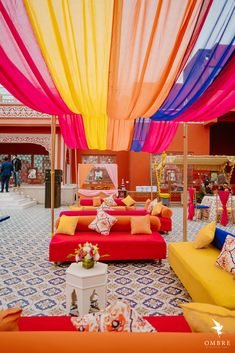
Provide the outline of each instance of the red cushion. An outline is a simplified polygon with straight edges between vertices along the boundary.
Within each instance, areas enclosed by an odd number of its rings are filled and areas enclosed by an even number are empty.
[[[114,198],[114,200],[118,206],[126,206],[122,201],[122,199],[118,198]]]
[[[36,316],[32,317],[20,317],[19,322],[19,327],[20,331],[76,331],[76,328],[72,325],[71,321],[71,317],[65,316],[44,317]],[[148,317],[144,317],[150,324],[160,332],[191,332],[191,331],[186,321],[183,316],[152,316]]]
[[[75,233],[75,236],[69,236],[61,234],[57,234],[52,237],[49,248],[49,261],[59,262],[68,261],[74,261],[73,258],[67,258],[67,255],[74,252],[79,243],[91,242],[98,245],[100,249],[100,254],[109,254],[109,257],[104,257],[105,261],[120,260],[152,259],[161,259],[166,258],[166,243],[162,236],[157,232],[153,232],[152,234],[144,235],[132,235],[128,232],[112,232],[107,236],[103,236],[95,232],[89,231],[88,232],[84,231],[84,232]]]
[[[162,231],[163,232],[170,232],[172,229],[172,219],[170,218],[163,217],[159,217],[161,223],[160,232]]]
[[[93,206],[93,199],[91,198],[81,198],[80,201],[79,200],[81,206]]]

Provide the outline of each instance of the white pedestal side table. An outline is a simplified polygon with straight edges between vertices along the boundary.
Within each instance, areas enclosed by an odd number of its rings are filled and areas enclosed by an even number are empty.
[[[80,315],[84,315],[89,313],[90,305],[90,299],[95,290],[98,296],[99,309],[105,309],[106,303],[106,295],[107,275],[107,271],[108,265],[101,263],[97,262],[92,269],[84,269],[81,262],[77,263],[72,263],[66,271],[66,311],[69,315],[72,302],[72,295],[74,290],[77,298],[77,307]]]

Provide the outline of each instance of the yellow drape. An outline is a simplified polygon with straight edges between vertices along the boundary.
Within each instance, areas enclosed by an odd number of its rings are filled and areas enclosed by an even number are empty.
[[[108,118],[106,112],[107,100],[109,63],[113,10],[113,0],[23,0],[38,42],[55,84],[61,96],[69,108],[75,113],[80,113],[83,117],[87,141],[90,149],[106,149],[107,129]]]

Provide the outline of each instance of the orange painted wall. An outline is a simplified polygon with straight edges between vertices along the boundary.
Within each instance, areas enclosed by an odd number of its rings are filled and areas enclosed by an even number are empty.
[[[130,155],[129,161],[130,185],[129,190],[135,191],[136,187],[137,186],[146,185],[150,185],[150,154],[145,152],[134,152],[133,151],[129,152]]]
[[[194,124],[190,125],[189,123],[188,128],[188,152],[197,155],[209,155],[210,151],[210,130],[209,126],[205,126],[201,124]],[[183,124],[180,124],[178,128],[177,132],[172,142],[169,146],[167,150],[167,152],[171,152],[178,153],[178,152],[183,153]]]

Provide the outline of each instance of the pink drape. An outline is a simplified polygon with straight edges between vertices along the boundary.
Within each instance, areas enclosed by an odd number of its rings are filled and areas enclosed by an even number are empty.
[[[117,168],[117,164],[106,164],[105,167],[113,183],[116,190],[118,187],[118,177]]]
[[[189,122],[187,121],[195,121],[199,122],[208,121],[223,115],[235,107],[235,56],[233,56],[229,62],[224,68],[219,75],[211,85],[199,99],[193,104],[182,114],[177,118],[173,121]]]
[[[81,116],[76,114],[64,114],[58,116],[62,135],[64,139],[65,144],[70,148],[73,149],[77,148],[85,150],[88,149],[87,141],[86,140],[84,128],[83,121]]]
[[[188,189],[189,194],[188,211],[188,220],[193,220],[194,215],[195,211],[194,206],[194,190],[192,187]]]
[[[56,88],[46,65],[35,37],[22,0],[15,1],[11,0],[1,0],[0,6],[0,83],[20,101],[27,106],[35,110],[52,115],[60,115],[59,121],[63,123],[62,130],[62,134],[68,147],[85,149],[87,146],[83,123],[81,115],[73,114],[65,104]],[[65,122],[70,121],[69,127]],[[68,114],[72,114],[70,119]],[[70,127],[73,123],[73,128]]]
[[[223,211],[222,212],[220,223],[221,225],[226,226],[228,223],[228,216],[227,207],[226,207],[230,193],[227,191],[225,191],[219,190],[218,193],[220,200],[222,204]]]
[[[155,121],[151,121],[151,123],[148,135],[144,144],[142,151],[146,152],[157,153],[161,153],[166,150],[169,145],[174,137],[176,133],[178,127],[178,123],[172,122],[164,122],[166,121],[159,122]]]

